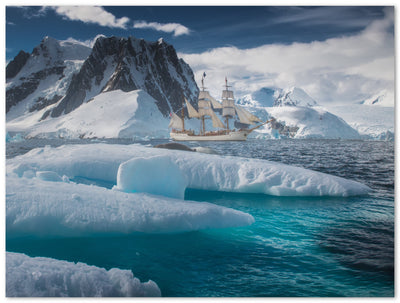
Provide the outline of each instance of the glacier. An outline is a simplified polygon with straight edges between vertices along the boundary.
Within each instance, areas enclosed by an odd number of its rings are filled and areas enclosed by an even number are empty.
[[[16,176],[21,177],[27,174],[33,175],[40,171],[52,171],[66,178],[72,179],[77,176],[91,179],[95,179],[113,183],[122,188],[121,182],[130,182],[122,177],[118,180],[118,172],[122,163],[133,159],[163,156],[164,161],[174,162],[186,180],[179,186],[190,188],[203,190],[248,193],[257,193],[280,196],[347,196],[368,194],[370,188],[357,182],[318,172],[265,160],[197,153],[173,150],[154,148],[137,144],[129,145],[122,145],[98,143],[86,145],[66,145],[55,148],[50,147],[36,148],[25,154],[8,160],[6,168],[7,176]],[[152,165],[146,174],[153,176],[159,173],[157,166]],[[128,177],[132,175],[129,170],[124,173]],[[136,169],[131,165],[129,169]]]
[[[30,257],[22,253],[6,252],[6,296],[9,297],[161,297],[161,292],[156,283],[150,280],[143,283],[133,275],[132,271],[115,268],[108,270],[78,262],[78,263],[63,261],[50,258],[40,257]]]

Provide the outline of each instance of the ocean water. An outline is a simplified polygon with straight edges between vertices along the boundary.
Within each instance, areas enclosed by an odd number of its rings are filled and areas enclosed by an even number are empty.
[[[30,256],[42,256],[94,265],[99,267],[129,269],[142,281],[153,280],[159,285],[163,296],[170,297],[307,297],[312,296],[325,297],[394,297],[394,142],[375,141],[316,140],[251,140],[244,142],[216,142],[188,143],[188,145],[210,147],[222,154],[264,159],[307,168],[358,181],[374,189],[369,195],[345,198],[274,197],[265,195],[213,192],[187,189],[184,199],[209,202],[249,212],[255,219],[255,223],[248,227],[207,230],[174,234],[152,234],[136,233],[128,235],[99,235],[95,237],[53,238],[39,238],[31,236],[15,238],[6,238],[6,251],[25,253]],[[97,141],[28,140],[23,142],[7,143],[6,150],[7,159],[23,153],[34,147],[48,145],[56,146],[67,143],[90,144]],[[138,143],[155,145],[168,140],[153,140]],[[110,143],[130,144],[130,140],[109,140]]]

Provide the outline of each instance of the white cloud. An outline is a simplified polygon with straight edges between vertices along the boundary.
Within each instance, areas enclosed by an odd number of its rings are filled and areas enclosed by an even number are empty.
[[[394,51],[393,18],[393,9],[386,9],[384,19],[374,21],[357,35],[339,37],[321,41],[316,41],[309,43],[294,43],[289,45],[275,44],[265,45],[250,49],[240,49],[233,47],[218,48],[199,54],[179,54],[193,69],[198,82],[203,72],[207,71],[206,85],[218,98],[226,75],[236,91],[237,96],[243,95],[266,86],[286,87],[297,86],[302,88],[321,104],[334,102],[343,103],[360,101],[384,89],[394,93],[394,72],[395,68]]]
[[[156,22],[136,21],[134,23],[134,28],[145,29],[152,29],[169,33],[173,33],[174,36],[187,35],[190,33],[190,30],[186,27],[178,23],[170,23],[164,24]]]
[[[97,35],[92,39],[89,39],[84,41],[78,40],[74,38],[70,37],[64,41],[69,42],[81,44],[88,47],[93,48],[94,45],[96,41],[99,37],[106,37],[105,35],[101,34]]]
[[[107,27],[127,29],[127,24],[130,20],[128,17],[117,18],[112,14],[108,12],[101,7],[97,6],[59,6],[57,7],[53,7],[56,13],[70,20],[77,21],[81,21],[87,23],[92,23]]]

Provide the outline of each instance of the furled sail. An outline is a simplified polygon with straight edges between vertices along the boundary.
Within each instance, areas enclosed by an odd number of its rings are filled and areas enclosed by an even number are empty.
[[[170,122],[169,127],[169,128],[178,129],[183,129],[183,121],[179,116],[174,113],[172,113]]]
[[[186,98],[185,99],[185,100],[188,112],[190,118],[199,118],[200,116],[199,114],[192,105],[188,102]]]

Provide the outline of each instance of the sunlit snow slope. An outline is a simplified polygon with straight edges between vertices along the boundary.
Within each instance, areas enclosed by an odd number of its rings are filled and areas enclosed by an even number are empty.
[[[37,121],[44,111],[35,112],[21,117],[7,123],[7,131],[16,132],[22,132],[26,133],[28,137],[36,136],[74,138],[92,137],[107,138],[112,138],[155,137],[168,137],[169,133],[168,128],[169,120],[162,116],[155,103],[156,101],[145,92],[140,90],[128,92],[124,92],[120,90],[105,92],[100,94],[67,115],[63,115],[56,118],[50,118],[37,123]]]

